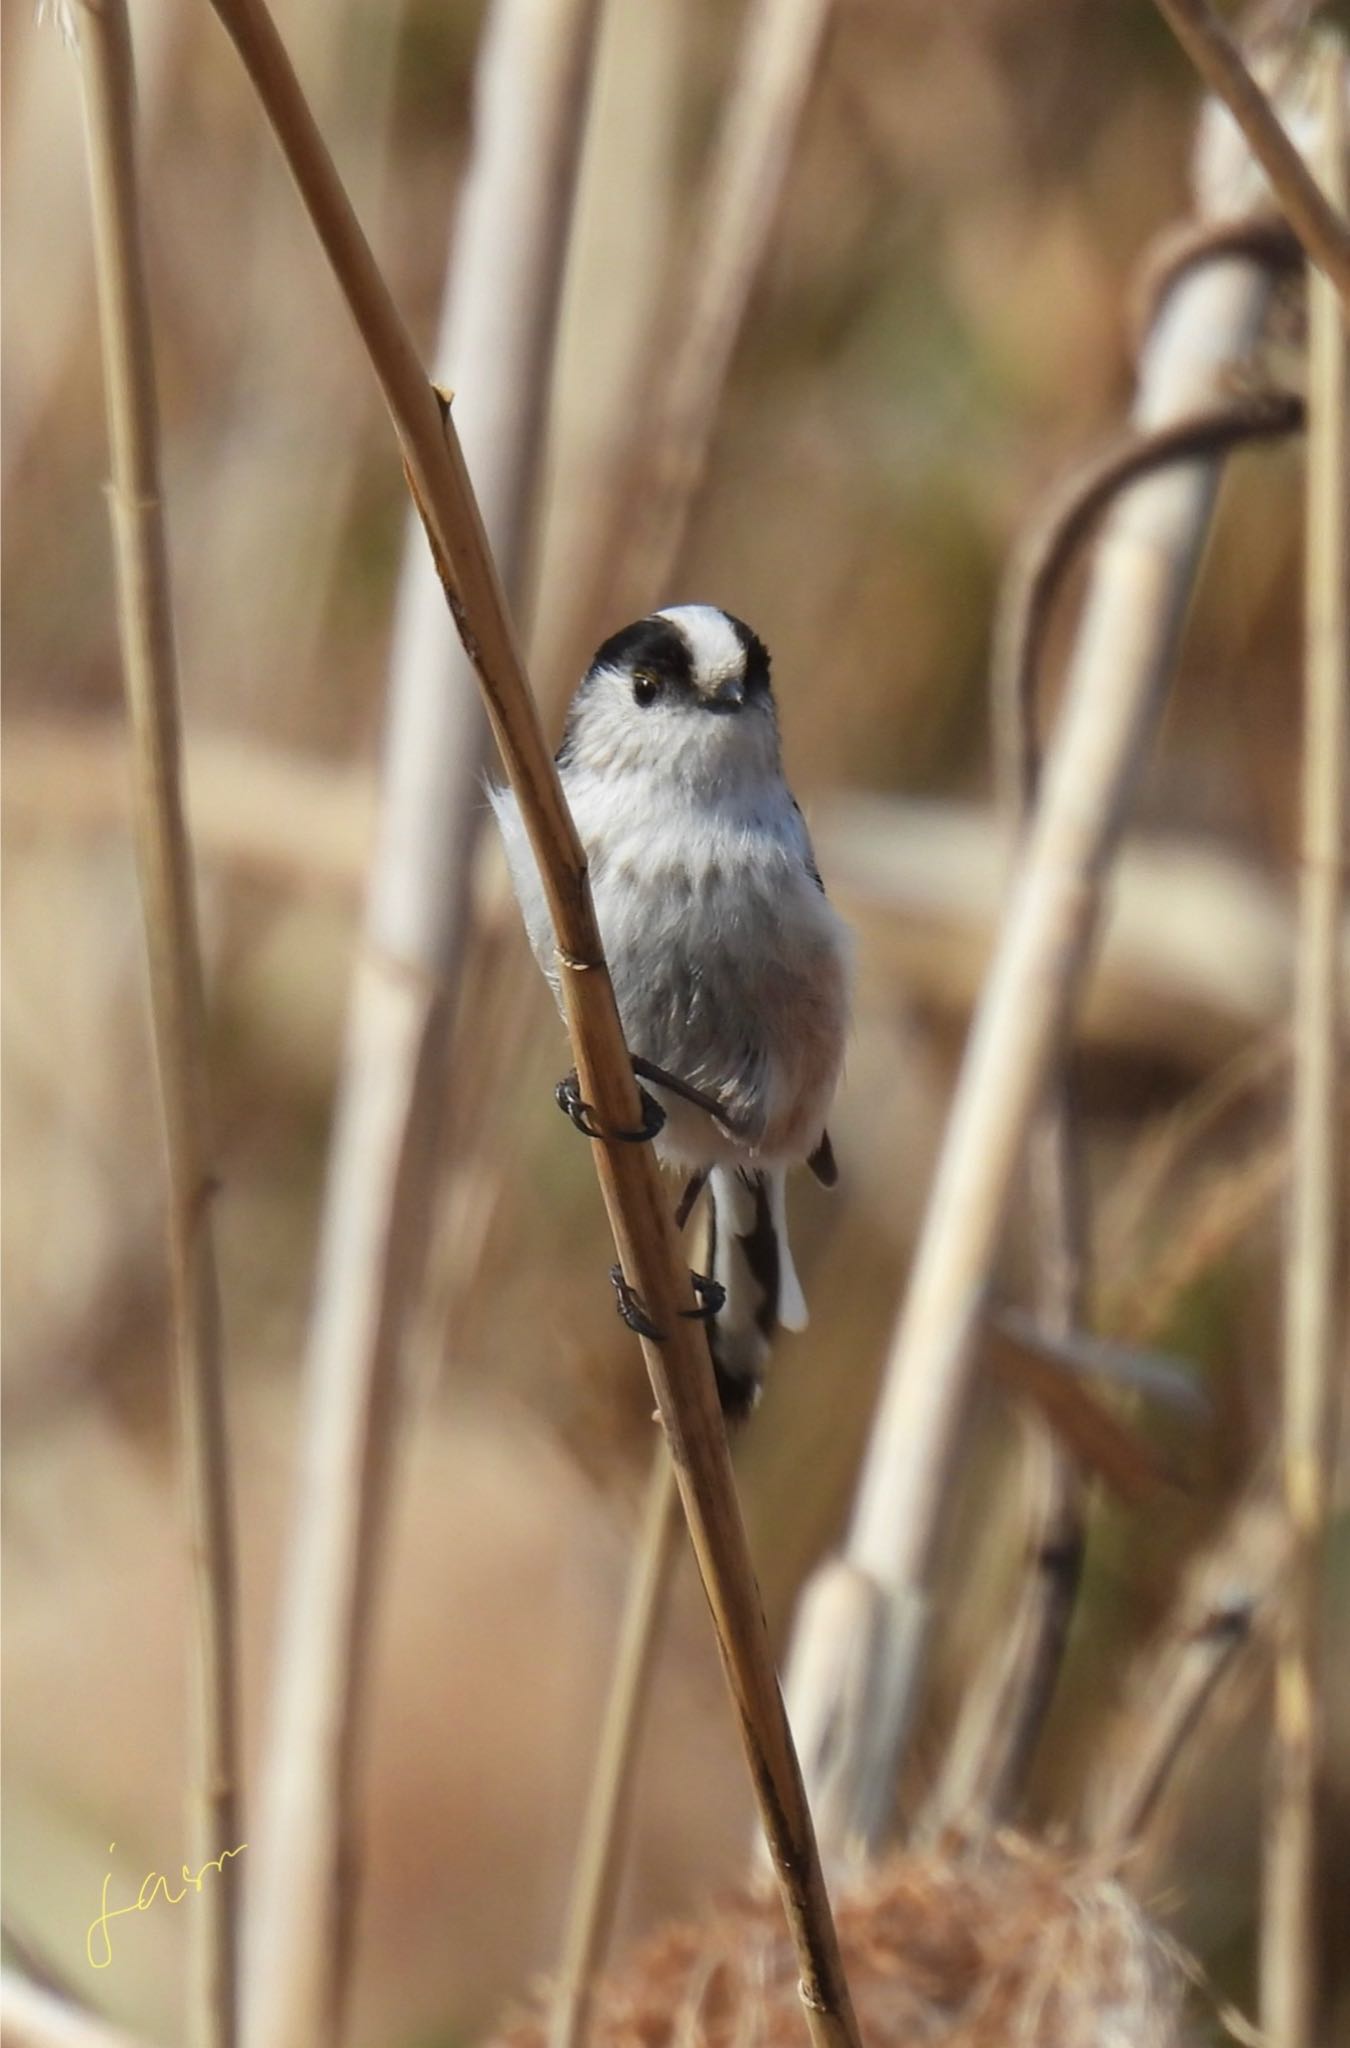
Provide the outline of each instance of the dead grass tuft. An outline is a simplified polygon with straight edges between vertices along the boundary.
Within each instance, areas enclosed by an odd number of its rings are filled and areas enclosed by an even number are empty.
[[[1182,2048],[1193,2039],[1183,2017],[1185,1974],[1175,1951],[1101,1863],[1077,1860],[1007,1833],[977,1842],[949,1836],[931,1849],[890,1858],[836,1899],[836,1921],[863,2039],[874,2048],[1092,2048]],[[590,2025],[593,2048],[796,2048],[802,2033],[793,1953],[776,1900],[761,1891],[732,1897],[714,1918],[667,1926],[638,1950],[628,1968],[598,1986]],[[546,2028],[540,2017],[516,2015],[488,2048],[545,2048]]]

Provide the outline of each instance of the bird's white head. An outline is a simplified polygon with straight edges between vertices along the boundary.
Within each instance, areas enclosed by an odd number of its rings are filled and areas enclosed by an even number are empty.
[[[748,626],[725,611],[704,604],[668,608],[621,629],[601,646],[573,700],[558,757],[561,769],[607,776],[628,771],[672,779],[705,789],[780,774],[779,742],[766,647]]]

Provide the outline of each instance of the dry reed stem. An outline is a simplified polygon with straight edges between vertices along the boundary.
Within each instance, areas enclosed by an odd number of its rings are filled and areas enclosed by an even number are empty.
[[[1131,281],[1129,327],[1136,346],[1141,345],[1158,318],[1163,301],[1185,272],[1227,253],[1254,256],[1273,272],[1292,274],[1301,271],[1305,260],[1300,242],[1279,213],[1254,213],[1246,218],[1218,222],[1184,222],[1163,231],[1147,249]]]
[[[1042,1425],[1024,1432],[1027,1573],[1013,1622],[961,1718],[939,1792],[939,1810],[1002,1822],[1016,1815],[1062,1664],[1082,1570],[1086,1536],[1086,1492],[1077,1462]],[[1302,401],[1287,394],[1257,393],[1238,398],[1215,412],[1134,437],[1071,476],[1017,548],[1000,601],[991,687],[996,764],[1004,805],[1023,829],[1036,801],[1041,761],[1035,690],[1048,620],[1067,569],[1092,522],[1127,480],[1181,459],[1291,430],[1303,420]],[[1054,1074],[1030,1135],[1027,1170],[1037,1317],[1048,1334],[1066,1336],[1081,1323],[1088,1296],[1087,1249],[1090,1233],[1067,1076]]]
[[[1079,1454],[1069,1451],[1041,1413],[1024,1429],[1025,1571],[1017,1608],[1006,1636],[977,1678],[970,1700],[962,1711],[934,1805],[941,1819],[970,1816],[985,1823],[1011,1819],[1020,1805],[1061,1667],[1080,1581],[1085,1544],[1086,1493]],[[1085,1222],[1067,1084],[1061,1074],[1042,1106],[1031,1135],[1028,1163],[1034,1239],[1038,1325],[1046,1331],[1067,1336],[1080,1321],[1085,1297]]]
[[[975,1014],[845,1545],[852,1575],[874,1588],[865,1633],[827,1683],[840,1699],[867,1698],[870,1712],[850,1724],[850,1747],[809,1761],[829,1785],[821,1832],[831,1851],[880,1841],[890,1821],[897,1771],[923,1672],[938,1532],[953,1475],[974,1364],[974,1342],[1017,1163],[1069,1023],[1095,930],[1103,876],[1120,836],[1136,774],[1158,722],[1217,487],[1220,464],[1210,455],[1136,483],[1118,500],[1101,538],[1039,803]],[[1249,260],[1226,258],[1179,281],[1145,353],[1133,420],[1145,432],[1213,406],[1229,364],[1243,360],[1268,299],[1267,274]],[[1247,211],[1248,168],[1236,162],[1223,179],[1221,211]],[[809,1709],[816,1728],[836,1726],[827,1696]]]
[[[693,246],[680,270],[679,289],[659,302],[645,383],[649,402],[636,410],[650,419],[623,461],[596,559],[596,577],[564,639],[576,662],[585,659],[599,618],[618,623],[668,599],[694,502],[706,472],[716,419],[735,349],[778,213],[784,185],[834,0],[751,0],[741,32],[733,82],[719,125]]]
[[[351,1899],[346,1841],[367,1690],[367,1632],[385,1526],[390,1463],[410,1382],[399,1367],[431,1213],[446,1052],[466,933],[470,855],[481,805],[482,711],[432,570],[405,573],[393,666],[390,720],[360,959],[348,1027],[308,1347],[301,1493],[295,1509],[248,1928],[248,2038],[302,2042],[339,2023],[347,1977]],[[496,539],[517,582],[541,441],[540,414],[555,324],[596,0],[500,0],[490,17],[479,62],[477,144],[466,186],[443,340],[451,376],[464,383],[466,439]],[[306,175],[326,190],[330,220],[339,220],[349,278],[364,297],[366,332],[381,324],[397,400],[431,449],[410,462],[447,468],[440,414],[317,139],[284,58],[255,14],[255,50],[289,103],[289,133],[306,151]]]
[[[549,2033],[550,2048],[575,2048],[584,2037],[594,1981],[608,1942],[617,1893],[626,1815],[643,1716],[683,1525],[674,1472],[663,1442],[656,1449],[618,1640],[574,1870]]]
[[[971,1701],[960,1718],[939,1788],[940,1810],[1002,1820],[1016,1811],[1058,1675],[1081,1574],[1085,1537],[1085,1491],[1075,1462],[1041,1420],[1025,1428],[1023,1462],[1026,1501],[1026,1568],[1017,1611],[1001,1646],[977,1678]],[[1053,1335],[1067,1336],[1082,1319],[1089,1226],[1083,1210],[1085,1195],[1067,1076],[1063,1061],[1052,1074],[1030,1135],[1026,1159],[1036,1312],[1041,1325]],[[1068,546],[1040,550],[1041,573],[1022,576],[1027,597],[1020,609],[1005,596],[1018,585],[1018,554],[1006,580],[999,618],[1014,620],[1002,638],[996,629],[991,701],[996,781],[1003,806],[1018,834],[1024,835],[1037,798],[1041,768],[1035,687],[1040,655],[1039,625],[1049,613],[1056,561],[1069,559]],[[1001,687],[999,649],[1011,646],[1011,653]]]
[[[1335,286],[1343,316],[1350,319],[1350,231],[1344,216],[1344,199],[1334,203],[1318,183],[1287,134],[1274,108],[1249,70],[1236,42],[1205,0],[1156,0],[1157,6],[1210,90],[1225,104],[1262,169],[1283,212],[1311,260]]]
[[[211,1213],[214,1179],[203,980],[189,840],[182,799],[180,721],[151,323],[141,239],[132,43],[125,0],[81,0],[78,38],[90,171],[94,250],[111,461],[111,505],[124,687],[131,730],[134,828],[149,968],[150,1003],[167,1170],[170,1284],[195,1637],[189,1753],[191,1828],[197,1866],[218,1860],[239,1845],[236,1599],[220,1302]],[[201,2048],[230,2048],[235,2038],[239,1874],[232,1864],[207,1891],[192,1919],[189,2033]]]
[[[1280,1614],[1265,1819],[1260,1954],[1260,2019],[1273,2048],[1312,2048],[1319,2004],[1317,1844],[1318,1778],[1327,1712],[1319,1614],[1323,1590],[1330,1458],[1337,1430],[1337,1297],[1340,1098],[1343,1051],[1339,972],[1346,820],[1347,689],[1350,684],[1350,457],[1346,338],[1335,293],[1323,275],[1309,269],[1309,444],[1307,478],[1302,836],[1293,1035],[1290,1177],[1285,1249],[1282,1377],[1282,1487],[1291,1553],[1289,1597]],[[1338,207],[1346,208],[1346,45],[1328,36],[1317,78],[1321,173]]]
[[[348,203],[265,7],[257,0],[213,0],[260,97],[372,363],[402,446],[405,468],[461,638],[477,673],[502,758],[521,805],[554,924],[561,991],[581,1088],[602,1130],[630,1130],[641,1122],[638,1095],[601,946],[584,859],[539,722],[452,421],[438,403]],[[857,2036],[802,1784],[778,1688],[738,1504],[704,1333],[680,1313],[697,1305],[651,1148],[606,1140],[594,1146],[595,1163],[624,1273],[664,1340],[640,1340],[674,1464],[798,1958],[803,2008],[817,2048],[856,2048]],[[249,2048],[313,2048],[318,2035],[317,1986],[300,1971],[285,2011],[259,2012]],[[332,1934],[332,1859],[312,1855],[305,1870],[289,1869],[296,1891],[312,1886],[321,1936]]]
[[[1197,1734],[1224,1680],[1245,1651],[1270,1634],[1272,1614],[1288,1568],[1289,1540],[1267,1476],[1256,1481],[1227,1515],[1219,1533],[1187,1566],[1162,1629],[1137,1660],[1128,1680],[1118,1724],[1101,1748],[1088,1789],[1087,1834],[1094,1846],[1111,1857],[1122,1856],[1144,1836],[1184,1752]]]
[[[6,2048],[149,2048],[141,2039],[94,2016],[50,1992],[31,1983],[10,1969],[0,1970],[0,2027]]]
[[[1128,483],[1192,457],[1221,454],[1251,442],[1280,438],[1302,427],[1306,408],[1300,395],[1272,390],[1235,394],[1216,405],[1149,431],[1130,433],[1067,476],[1020,539],[1001,592],[994,630],[991,687],[995,748],[1005,785],[1016,788],[1021,812],[1030,812],[1039,775],[1040,752],[1035,709],[1036,682],[1050,618],[1068,570],[1092,527]]]

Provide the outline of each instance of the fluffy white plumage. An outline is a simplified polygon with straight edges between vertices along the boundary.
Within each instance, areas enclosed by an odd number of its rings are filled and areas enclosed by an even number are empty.
[[[736,1133],[669,1091],[654,1087],[668,1120],[656,1143],[662,1158],[688,1169],[709,1169],[717,1229],[714,1274],[728,1292],[711,1337],[723,1378],[757,1384],[774,1322],[799,1329],[807,1313],[787,1246],[784,1184],[787,1167],[817,1152],[842,1061],[848,1016],[849,952],[846,929],[824,896],[804,823],[783,778],[766,652],[746,626],[713,606],[679,606],[625,628],[602,647],[574,699],[558,759],[563,785],[587,854],[597,915],[629,1047],[715,1100]],[[507,789],[490,792],[532,947],[557,992],[556,964],[543,890],[514,797]]]

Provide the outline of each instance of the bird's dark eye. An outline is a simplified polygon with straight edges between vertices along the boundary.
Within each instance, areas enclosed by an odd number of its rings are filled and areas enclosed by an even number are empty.
[[[635,702],[641,707],[648,707],[659,696],[661,686],[658,678],[646,671],[637,670],[633,678],[633,694]]]

